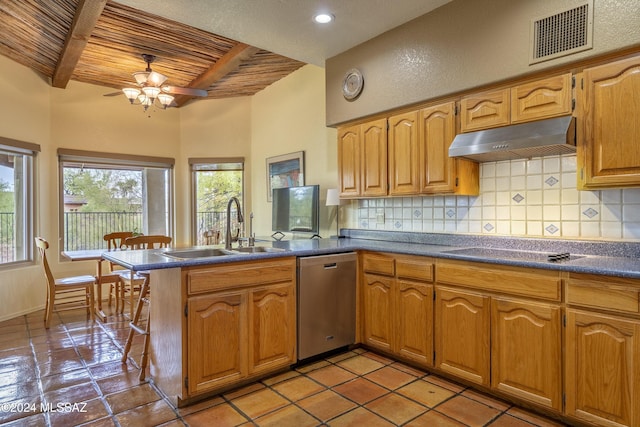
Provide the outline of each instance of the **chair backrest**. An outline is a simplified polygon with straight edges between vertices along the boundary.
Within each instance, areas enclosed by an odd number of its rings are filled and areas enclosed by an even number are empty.
[[[158,235],[143,235],[141,236],[131,237],[126,239],[125,243],[129,248],[134,249],[147,249],[164,248],[168,246],[171,242],[172,238],[168,236]]]
[[[108,249],[109,251],[114,250],[123,249],[127,247],[125,240],[129,238],[133,237],[133,232],[129,231],[122,231],[120,232],[116,232],[105,234],[103,238],[107,243]]]
[[[35,242],[39,252],[42,259],[42,263],[48,287],[52,290],[55,286],[55,280],[51,272],[46,255],[46,251],[49,247],[49,243],[44,239],[40,237],[35,237]]]
[[[220,231],[215,229],[211,229],[204,232],[203,235],[206,245],[214,245],[219,244],[220,238]]]

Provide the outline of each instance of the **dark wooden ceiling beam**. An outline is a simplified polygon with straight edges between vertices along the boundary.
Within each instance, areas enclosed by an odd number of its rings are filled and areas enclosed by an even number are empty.
[[[207,89],[214,83],[238,68],[242,62],[250,58],[261,49],[242,43],[238,43],[217,61],[208,69],[192,81],[187,87],[199,89]],[[195,97],[184,95],[178,95],[174,98],[176,103],[179,107]]]
[[[86,46],[99,18],[104,10],[107,0],[80,0],[70,29],[67,36],[54,72],[52,78],[52,87],[65,88],[71,77],[83,51]]]

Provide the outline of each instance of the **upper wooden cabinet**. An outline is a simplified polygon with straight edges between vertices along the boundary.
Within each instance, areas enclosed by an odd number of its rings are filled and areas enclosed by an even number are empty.
[[[572,114],[571,91],[571,74],[568,73],[531,82],[508,88],[480,93],[464,97],[460,100],[461,112],[461,132],[467,132],[538,120],[558,116]]]
[[[346,198],[376,196],[383,196],[387,194],[387,119],[382,119],[363,124],[338,129],[338,160],[340,196]]]
[[[393,116],[388,119],[389,128],[388,135],[389,189],[389,195],[406,195],[417,194],[420,188],[419,179],[419,162],[420,158],[418,152],[418,112],[411,112],[404,114]]]
[[[479,195],[479,167],[478,163],[463,159],[450,158],[448,152],[456,133],[455,102],[449,102],[428,107],[419,111],[419,119],[420,123],[418,139],[419,147],[419,163],[420,183],[419,192],[425,194],[450,193],[464,195]]]
[[[580,79],[579,90],[582,121],[578,129],[578,173],[578,189],[588,189],[636,186],[640,185],[640,127],[637,122],[640,112],[640,55],[596,67],[585,69]]]
[[[338,162],[341,197],[346,198],[381,196],[407,196],[425,194],[479,195],[479,165],[475,162],[463,159],[450,158],[447,152],[456,134],[456,109],[453,101],[418,110],[355,126],[346,127],[338,129]]]
[[[572,94],[571,73],[547,78],[516,86],[510,89],[511,99],[511,123],[513,124],[570,114],[572,113]]]
[[[510,100],[509,89],[503,89],[494,91],[480,93],[462,98],[460,102],[461,110],[461,131],[466,132],[508,125],[510,122]]]

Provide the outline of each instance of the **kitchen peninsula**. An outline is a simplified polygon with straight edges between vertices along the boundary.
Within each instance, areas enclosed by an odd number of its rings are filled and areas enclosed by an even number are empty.
[[[295,363],[296,257],[355,251],[359,254],[356,342],[387,355],[448,376],[506,399],[529,404],[550,415],[602,425],[613,415],[624,425],[637,425],[640,416],[633,404],[640,396],[640,245],[629,243],[560,240],[342,230],[347,239],[295,240],[260,244],[262,249],[191,259],[168,256],[165,250],[110,252],[104,257],[134,270],[150,269],[153,293],[151,320],[151,374],[157,384],[175,404],[183,406],[215,393],[288,368]],[[404,322],[399,312],[422,316],[426,322]],[[460,340],[466,335],[456,324],[474,331],[472,339]],[[541,342],[540,351],[532,353],[530,342]],[[592,352],[594,344],[607,351]]]

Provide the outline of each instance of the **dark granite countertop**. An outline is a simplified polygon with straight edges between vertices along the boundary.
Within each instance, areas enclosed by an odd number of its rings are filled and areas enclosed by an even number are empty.
[[[393,232],[373,232],[358,230],[342,230],[346,238],[336,239],[299,239],[283,241],[260,241],[256,245],[283,249],[277,252],[247,253],[188,259],[178,259],[164,255],[165,249],[105,252],[103,257],[132,270],[176,268],[292,256],[302,257],[363,250],[415,255],[563,271],[598,274],[631,278],[640,278],[640,243],[600,241],[516,238],[489,236]],[[555,262],[547,261],[547,253],[571,253],[571,259]],[[460,250],[470,248],[474,250]]]

